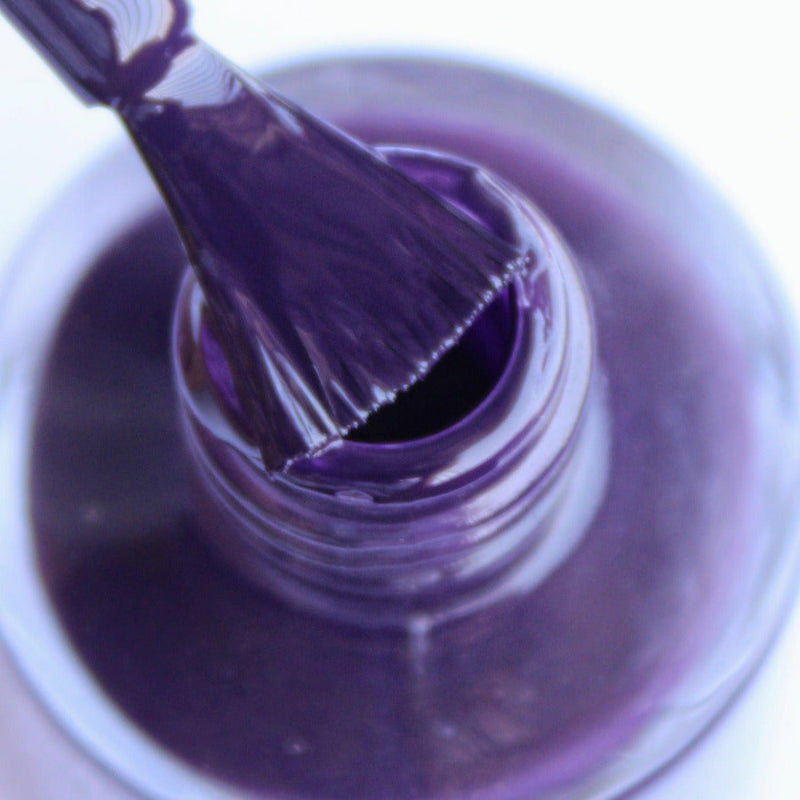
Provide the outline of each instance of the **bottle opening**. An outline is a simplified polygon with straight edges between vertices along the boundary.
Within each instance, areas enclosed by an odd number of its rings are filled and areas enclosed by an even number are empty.
[[[365,423],[354,430],[347,436],[348,440],[365,444],[384,444],[404,442],[428,437],[447,429],[464,418],[481,404],[491,393],[505,370],[512,350],[516,325],[516,315],[513,289],[509,288],[496,298],[481,314],[456,345],[443,356],[426,377],[399,395],[395,401],[379,409]]]

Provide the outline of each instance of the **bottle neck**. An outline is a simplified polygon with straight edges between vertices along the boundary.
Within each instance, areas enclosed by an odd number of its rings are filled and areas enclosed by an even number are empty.
[[[538,210],[503,184],[509,204],[502,215],[480,203],[470,166],[449,157],[404,151],[389,151],[399,164],[498,231],[537,242],[535,269],[516,279],[502,300],[484,314],[506,314],[509,340],[503,369],[476,408],[435,433],[406,441],[344,441],[317,457],[298,462],[284,474],[267,475],[247,434],[205,315],[202,291],[189,273],[182,286],[175,317],[173,353],[186,437],[196,468],[202,529],[224,558],[250,580],[298,607],[354,625],[389,627],[429,626],[529,590],[551,573],[582,536],[603,494],[608,438],[600,383],[594,374],[594,343],[591,315],[585,291],[568,251]]]

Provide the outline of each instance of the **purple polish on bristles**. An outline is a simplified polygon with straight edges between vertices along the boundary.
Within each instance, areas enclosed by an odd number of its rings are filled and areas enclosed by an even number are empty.
[[[268,469],[279,470],[294,460],[323,450],[428,372],[511,277],[536,261],[535,242],[510,243],[492,234],[389,165],[376,152],[270,91],[196,39],[188,28],[187,4],[162,0],[33,0],[3,0],[2,5],[84,100],[111,106],[120,114],[167,201],[208,302],[243,407]],[[491,179],[477,170],[475,181],[491,185]],[[496,186],[497,202],[503,203],[503,188]]]

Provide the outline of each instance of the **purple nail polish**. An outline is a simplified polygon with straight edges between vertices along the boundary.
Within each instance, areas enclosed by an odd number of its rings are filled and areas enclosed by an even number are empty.
[[[293,797],[299,800],[610,798],[638,783],[690,744],[731,699],[774,635],[794,582],[798,422],[795,342],[748,235],[700,181],[609,117],[533,82],[478,67],[434,61],[341,60],[296,67],[269,77],[274,87],[367,141],[391,146],[386,156],[502,237],[533,231],[541,247],[536,267],[498,298],[424,381],[336,447],[277,476],[266,477],[196,283],[186,275],[179,241],[130,154],[76,186],[39,231],[8,309],[27,296],[41,331],[35,373],[15,362],[0,414],[22,496],[2,517],[9,536],[2,628],[19,663],[67,729],[122,778],[152,796]],[[76,246],[62,286],[48,298],[24,287],[48,281],[60,230],[75,228],[76,197],[89,197],[82,209],[100,208],[113,191],[128,208]],[[515,189],[509,207],[488,204],[469,164],[481,164]],[[5,333],[34,323],[11,318],[2,323],[3,350],[15,346]]]

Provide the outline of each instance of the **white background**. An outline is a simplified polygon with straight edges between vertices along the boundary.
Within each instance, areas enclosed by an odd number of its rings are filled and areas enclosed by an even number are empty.
[[[637,120],[692,160],[725,194],[751,226],[773,260],[796,309],[800,307],[800,24],[789,1],[725,2],[674,0],[667,2],[493,0],[484,5],[446,0],[406,0],[402,3],[317,0],[275,4],[260,0],[196,0],[195,27],[211,44],[235,60],[250,65],[345,49],[371,50],[410,49],[475,55],[552,76],[557,82],[578,87]],[[0,278],[11,253],[27,227],[60,186],[120,134],[113,117],[103,110],[83,110],[5,22],[0,18]],[[640,795],[642,800],[798,800],[800,796],[800,615],[796,612],[755,683],[698,749]]]

